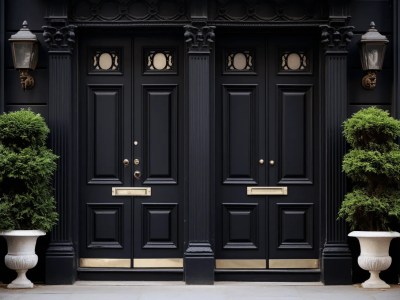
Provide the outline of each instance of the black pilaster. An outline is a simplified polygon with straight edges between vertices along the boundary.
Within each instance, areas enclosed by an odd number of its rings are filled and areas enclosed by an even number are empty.
[[[213,42],[214,36],[213,28],[208,26],[193,26],[187,25],[185,29],[185,36],[188,47],[188,168],[189,179],[188,194],[188,247],[184,253],[185,278],[186,284],[214,284],[214,254],[211,248],[210,237],[210,224],[211,188],[210,175],[211,161],[210,144],[211,138],[210,125],[211,121],[210,104],[210,48],[209,44]]]
[[[346,149],[345,141],[342,135],[342,123],[347,117],[347,52],[346,48],[352,37],[352,31],[353,27],[349,26],[336,27],[326,26],[322,26],[322,42],[325,46],[324,59],[324,109],[325,129],[324,133],[325,155],[325,162],[324,169],[326,182],[325,195],[325,211],[323,215],[326,223],[325,232],[325,242],[322,254],[322,281],[326,284],[351,284],[352,280],[351,275],[352,261],[351,254],[347,241],[347,231],[345,222],[342,220],[337,220],[337,214],[346,191],[346,180],[341,168],[342,163],[342,159]]]
[[[54,227],[51,233],[51,240],[46,255],[46,271],[45,276],[46,284],[71,284],[75,281],[76,275],[76,260],[74,247],[72,237],[72,175],[71,177],[72,129],[72,49],[75,39],[74,30],[74,26],[68,25],[66,19],[58,18],[56,19],[49,19],[49,26],[43,26],[45,42],[49,45],[49,119],[50,135],[52,147],[56,154],[60,156],[54,182],[55,194],[59,216],[58,224]]]

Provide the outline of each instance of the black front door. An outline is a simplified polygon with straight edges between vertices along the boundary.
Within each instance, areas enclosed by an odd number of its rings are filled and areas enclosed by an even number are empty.
[[[183,236],[183,164],[179,159],[183,152],[182,123],[183,107],[182,64],[178,62],[184,53],[178,38],[155,36],[151,38],[126,36],[106,35],[81,39],[79,56],[80,72],[79,128],[80,208],[80,268],[182,268]]]
[[[216,269],[240,268],[245,269],[257,269],[318,268],[319,230],[319,187],[318,164],[319,160],[318,93],[317,79],[318,66],[317,62],[318,54],[312,38],[299,36],[287,36],[279,39],[272,36],[259,34],[253,37],[241,37],[235,36],[217,39],[216,56],[216,160],[217,164],[216,185]]]

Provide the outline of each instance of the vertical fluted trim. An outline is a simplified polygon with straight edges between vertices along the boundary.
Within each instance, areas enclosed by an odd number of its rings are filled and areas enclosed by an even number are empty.
[[[189,60],[189,158],[189,240],[199,242],[209,242],[210,234],[210,183],[209,179],[210,169],[210,114],[209,91],[209,54],[202,55],[190,55]]]
[[[71,230],[71,182],[71,138],[70,134],[71,120],[71,99],[72,95],[71,76],[71,54],[68,52],[60,52],[52,53],[50,50],[49,55],[49,126],[51,130],[50,137],[52,147],[56,154],[60,156],[54,181],[55,193],[59,215],[59,222],[53,229],[51,236],[53,241],[64,243],[72,243]]]
[[[345,142],[342,133],[342,124],[345,120],[347,116],[347,52],[337,52],[329,53],[326,54],[325,67],[325,74],[326,78],[325,89],[325,118],[326,122],[325,135],[325,140],[327,153],[326,160],[326,175],[327,180],[326,191],[327,205],[326,218],[327,222],[326,235],[326,242],[337,244],[346,243],[347,238],[345,222],[341,219],[337,221],[337,213],[346,190],[345,179],[341,166],[342,159],[345,152]]]

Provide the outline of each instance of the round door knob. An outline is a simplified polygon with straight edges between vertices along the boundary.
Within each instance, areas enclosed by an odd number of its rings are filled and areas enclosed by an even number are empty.
[[[141,175],[141,172],[140,171],[136,171],[134,172],[134,176],[136,179],[140,179]]]
[[[259,162],[260,165],[263,165],[264,164],[264,160],[262,159],[260,159]]]
[[[275,165],[275,161],[274,160],[270,160],[269,163],[272,167],[273,166]]]
[[[123,161],[123,165],[126,167],[129,166],[129,162],[130,163],[128,159],[124,159]]]

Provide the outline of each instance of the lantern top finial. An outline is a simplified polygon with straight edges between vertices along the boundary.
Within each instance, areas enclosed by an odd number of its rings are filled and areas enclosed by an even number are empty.
[[[362,35],[361,39],[361,43],[376,42],[380,42],[387,43],[389,42],[387,38],[383,35],[379,33],[375,26],[375,24],[373,21],[370,23],[370,27],[366,33]]]
[[[16,34],[12,35],[10,39],[9,40],[10,42],[15,41],[32,41],[36,42],[38,41],[36,35],[31,32],[28,27],[28,23],[25,19],[22,24],[22,27]]]

